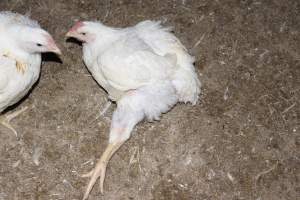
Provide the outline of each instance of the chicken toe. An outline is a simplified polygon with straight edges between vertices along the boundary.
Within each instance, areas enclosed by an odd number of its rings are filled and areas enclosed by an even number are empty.
[[[98,178],[100,178],[100,190],[103,195],[104,188],[103,190],[103,188],[107,165],[112,156],[121,146],[125,141],[122,142],[114,143],[113,144],[109,144],[106,149],[102,155],[100,159],[93,170],[86,174],[82,175],[82,177],[90,177],[90,180],[83,198],[83,200],[85,200],[88,198],[89,194],[90,193]]]
[[[8,114],[1,116],[0,117],[0,123],[4,126],[12,131],[16,136],[16,137],[18,136],[17,132],[10,123],[10,121],[22,113],[27,110],[28,107],[24,107],[21,109]]]

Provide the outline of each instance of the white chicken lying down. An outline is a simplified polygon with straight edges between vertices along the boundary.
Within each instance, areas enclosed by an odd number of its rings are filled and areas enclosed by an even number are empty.
[[[2,11],[0,14],[0,114],[8,107],[16,103],[25,96],[32,86],[38,79],[40,71],[41,59],[41,52],[52,52],[60,54],[60,51],[49,33],[42,29],[37,22],[29,18],[29,17],[7,11]],[[0,116],[0,123],[11,130],[17,135],[16,131],[10,124],[10,120],[26,110],[26,107],[13,113]]]
[[[103,185],[107,164],[111,157],[130,136],[133,129],[137,123],[146,118],[150,121],[159,120],[160,115],[167,112],[178,102],[190,103],[194,104],[197,102],[200,91],[200,83],[194,69],[194,58],[188,54],[187,50],[177,38],[171,33],[169,28],[165,28],[161,26],[160,22],[148,21],[143,21],[132,27],[124,28],[114,28],[106,26],[99,22],[94,22],[86,21],[84,22],[77,22],[69,31],[66,36],[75,38],[83,42],[83,59],[88,69],[96,80],[107,92],[111,100],[117,102],[117,108],[113,115],[109,139],[109,144],[94,169],[83,177],[91,177],[85,193],[83,199],[87,198],[96,180],[100,177],[100,189],[103,194]]]

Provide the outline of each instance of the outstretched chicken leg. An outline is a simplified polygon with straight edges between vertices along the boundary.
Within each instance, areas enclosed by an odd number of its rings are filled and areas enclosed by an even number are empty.
[[[8,114],[1,116],[0,117],[0,123],[4,126],[12,131],[16,136],[16,137],[18,136],[17,132],[12,126],[10,123],[10,121],[22,113],[27,110],[28,107],[24,107],[21,109]]]
[[[142,120],[143,116],[140,109],[136,110],[132,110],[130,106],[125,103],[121,100],[116,110],[113,115],[110,133],[109,143],[103,154],[93,170],[88,173],[83,175],[82,177],[90,177],[90,180],[83,198],[83,200],[86,200],[95,183],[98,178],[100,178],[100,190],[103,194],[103,187],[107,165],[109,161],[113,155],[124,143],[130,136],[132,130],[137,123]],[[126,96],[124,99],[126,100]]]
[[[103,194],[103,185],[105,177],[106,169],[108,162],[116,151],[120,148],[125,141],[129,139],[132,131],[136,124],[146,117],[150,120],[158,119],[160,114],[169,110],[177,101],[177,97],[174,90],[172,85],[168,82],[166,83],[158,83],[154,85],[148,86],[143,87],[139,89],[130,91],[117,102],[117,108],[113,115],[111,127],[110,131],[109,144],[98,162],[93,170],[82,176],[85,177],[90,177],[90,180],[83,198],[83,200],[86,200],[95,183],[98,178],[100,178],[100,190]],[[150,98],[152,103],[148,103]],[[160,91],[164,89],[164,92]]]

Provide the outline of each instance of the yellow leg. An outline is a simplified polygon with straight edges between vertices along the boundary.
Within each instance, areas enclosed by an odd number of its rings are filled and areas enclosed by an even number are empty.
[[[5,116],[0,116],[0,123],[4,126],[12,131],[16,136],[17,138],[17,131],[11,126],[10,121],[22,113],[26,110],[27,110],[28,107],[23,107],[23,108],[17,111],[13,112],[9,114],[3,115]]]
[[[113,155],[122,145],[126,141],[123,141],[121,142],[109,144],[102,155],[100,159],[93,170],[86,174],[82,175],[82,177],[90,177],[90,180],[83,198],[83,200],[86,200],[94,185],[97,179],[100,178],[100,190],[103,195],[103,186],[105,177],[106,169],[107,165],[109,161]]]

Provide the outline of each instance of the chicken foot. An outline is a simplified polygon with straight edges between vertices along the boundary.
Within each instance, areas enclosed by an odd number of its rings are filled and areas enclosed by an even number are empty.
[[[0,117],[0,124],[1,124],[12,131],[16,136],[16,137],[18,136],[17,132],[10,123],[10,121],[28,109],[28,107],[26,106],[21,109],[5,115],[1,116]]]
[[[105,150],[100,159],[97,163],[94,169],[89,172],[89,173],[82,175],[82,177],[90,177],[90,180],[83,198],[83,200],[85,200],[88,198],[89,194],[98,178],[100,178],[100,190],[103,195],[103,188],[106,171],[106,168],[109,161],[113,155],[122,145],[126,141],[121,141],[123,142],[112,143],[108,144],[107,148]]]

